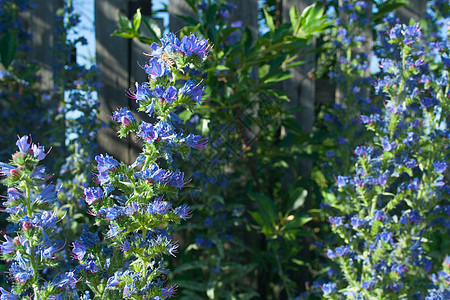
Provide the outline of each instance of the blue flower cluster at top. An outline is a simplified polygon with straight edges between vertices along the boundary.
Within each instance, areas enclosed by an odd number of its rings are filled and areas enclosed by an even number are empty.
[[[105,227],[105,240],[90,243],[88,239],[73,242],[73,256],[80,264],[77,270],[85,270],[81,275],[86,282],[103,281],[104,291],[113,297],[125,297],[144,296],[148,299],[162,299],[175,296],[176,286],[165,287],[162,278],[167,271],[161,254],[175,255],[178,246],[169,233],[173,229],[166,224],[191,218],[190,208],[185,203],[174,208],[169,200],[175,198],[178,190],[186,185],[185,174],[178,169],[160,168],[158,164],[162,158],[172,163],[173,155],[179,154],[186,159],[189,155],[190,149],[204,149],[208,143],[208,139],[192,133],[185,133],[181,126],[183,122],[175,112],[179,112],[181,107],[193,109],[201,103],[204,89],[199,83],[192,79],[177,80],[177,74],[188,68],[199,67],[207,55],[211,47],[207,40],[200,39],[192,35],[183,37],[181,41],[171,33],[161,39],[161,45],[152,44],[150,58],[144,69],[149,76],[149,81],[141,84],[136,83],[136,91],[128,91],[128,96],[137,102],[139,111],[145,111],[151,117],[157,117],[156,123],[137,120],[128,107],[120,108],[112,114],[112,119],[120,125],[118,134],[121,138],[133,132],[143,143],[143,150],[130,167],[120,162],[107,154],[95,156],[96,164],[95,180],[101,187],[89,187],[84,189],[84,200],[89,205],[92,215],[96,216],[98,224]]]

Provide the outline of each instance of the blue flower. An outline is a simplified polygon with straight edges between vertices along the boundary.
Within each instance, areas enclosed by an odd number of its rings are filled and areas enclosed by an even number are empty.
[[[446,162],[435,161],[433,164],[435,172],[442,174],[446,169],[448,165],[447,164]]]
[[[95,201],[103,197],[103,193],[101,188],[97,187],[92,187],[94,188],[85,188],[84,190],[85,198],[84,200],[90,205]]]
[[[171,204],[169,202],[165,201],[158,197],[156,197],[153,203],[149,204],[148,207],[148,214],[163,214],[167,213],[170,208],[171,208]]]
[[[191,147],[195,149],[201,150],[205,149],[208,143],[208,138],[202,138],[201,136],[190,133],[189,135],[183,138],[183,142],[190,147]]]
[[[197,55],[204,57],[208,54],[211,47],[208,43],[208,40],[202,39],[197,38],[195,35],[191,33],[192,34],[188,36],[184,36],[181,41],[180,50],[182,52],[188,56]]]
[[[180,90],[180,94],[183,94],[189,97],[198,103],[200,103],[203,92],[205,88],[203,86],[203,88],[193,80],[187,80],[183,87]]]
[[[166,75],[167,71],[163,62],[156,58],[151,58],[148,64],[145,64],[144,69],[147,74],[153,79],[159,78],[160,77]]]
[[[188,205],[184,204],[175,209],[175,214],[182,219],[185,220],[192,217],[192,213],[189,209]]]
[[[30,147],[30,145],[32,144],[28,143],[28,136],[24,136],[20,138],[19,138],[17,142],[16,143],[17,147],[18,147],[20,152],[25,153],[27,152]]]
[[[138,136],[139,136],[149,142],[152,143],[158,138],[158,134],[153,125],[145,122],[143,121],[139,128]]]
[[[178,90],[177,88],[173,86],[169,86],[164,92],[162,96],[166,101],[166,102],[171,103],[178,99]]]
[[[31,147],[32,147],[32,152],[34,157],[39,160],[43,160],[46,156],[46,154],[43,146],[41,146],[33,144]]]
[[[107,154],[105,156],[101,155],[97,155],[95,158],[98,164],[97,166],[97,170],[101,172],[104,172],[112,169],[119,165],[119,163],[112,157]]]
[[[163,297],[167,297],[170,298],[175,296],[176,294],[177,285],[172,285],[172,286],[168,288],[166,287],[161,290],[161,293]]]
[[[342,225],[345,218],[346,217],[335,217],[329,216],[328,219],[330,223],[334,226],[340,226]]]
[[[1,292],[0,299],[3,300],[17,300],[20,298],[18,298],[14,295],[8,292],[4,289],[0,287],[0,294]]]
[[[3,254],[7,254],[13,252],[14,252],[14,240],[9,237],[10,236],[4,235],[4,237],[6,241],[4,242],[0,245],[0,249],[2,253]]]
[[[72,257],[75,259],[82,260],[84,256],[86,253],[86,249],[85,245],[82,242],[78,241],[74,241],[73,244]]]
[[[131,122],[135,122],[135,119],[133,115],[130,110],[126,107],[122,108],[120,108],[119,111],[115,111],[113,114],[112,119],[116,122],[126,125],[130,124]]]
[[[85,269],[91,272],[92,273],[94,273],[98,271],[99,269],[96,264],[94,260],[92,259],[88,259],[86,262],[86,264]]]
[[[128,97],[132,99],[135,99],[138,104],[142,101],[144,101],[148,98],[150,98],[152,94],[147,84],[148,83],[142,83],[140,86],[136,81],[135,85],[136,87],[136,91],[134,92],[130,90],[127,93]]]
[[[327,295],[331,293],[336,291],[337,290],[337,286],[336,283],[331,282],[329,283],[325,283],[321,286],[322,292],[323,290],[324,295]]]

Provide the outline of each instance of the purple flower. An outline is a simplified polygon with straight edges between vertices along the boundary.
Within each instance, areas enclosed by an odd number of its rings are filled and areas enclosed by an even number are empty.
[[[447,163],[445,162],[435,161],[433,164],[435,172],[442,174],[446,169],[447,167]]]
[[[185,185],[184,178],[184,173],[177,169],[171,176],[168,182],[171,185],[180,188],[184,186]]]
[[[410,44],[409,45],[413,43],[417,40],[420,39],[421,35],[420,28],[418,23],[415,24],[411,26],[409,26],[403,25],[403,32],[404,38],[403,43],[408,44]]]
[[[365,221],[364,219],[360,219],[355,215],[351,218],[350,223],[354,229],[356,229],[364,225],[365,225]]]
[[[165,75],[166,73],[166,71],[165,66],[163,62],[156,58],[151,58],[148,64],[145,64],[144,69],[147,74],[151,76],[152,79],[155,79]]]
[[[138,136],[139,136],[144,139],[151,143],[152,143],[158,138],[158,134],[152,124],[147,123],[143,121],[139,128]]]
[[[336,291],[337,290],[337,286],[336,283],[330,282],[332,283],[325,283],[321,286],[322,292],[323,290],[324,295],[327,295],[331,293]]]
[[[156,124],[155,129],[157,133],[157,136],[163,140],[168,139],[172,139],[175,135],[175,133],[172,126],[167,123],[161,121]]]
[[[114,168],[120,164],[112,157],[107,154],[104,155],[106,156],[101,155],[97,155],[95,158],[98,164],[97,166],[97,170],[100,172],[104,172]]]
[[[59,275],[55,277],[55,278],[52,282],[55,286],[60,288],[64,288],[69,287],[67,288],[73,289],[78,281],[74,272],[72,271],[70,271],[63,274],[64,275]]]
[[[116,237],[119,232],[117,229],[117,226],[113,225],[109,225],[109,231],[106,233],[106,237],[110,239]]]
[[[412,191],[417,191],[419,188],[420,187],[420,183],[418,178],[414,178],[408,185],[408,189]]]
[[[163,297],[167,297],[170,298],[175,296],[177,291],[176,292],[177,286],[178,285],[172,285],[172,286],[168,288],[166,287],[161,290],[161,293]]]
[[[0,249],[2,253],[3,254],[7,254],[13,252],[14,252],[14,240],[9,237],[10,236],[4,235],[4,237],[6,241],[4,242],[0,245]]]
[[[30,147],[30,145],[32,144],[28,143],[28,136],[24,136],[20,138],[19,139],[16,143],[16,144],[18,147],[20,152],[25,153],[27,152]]]
[[[17,300],[20,298],[18,298],[14,295],[8,292],[4,289],[0,287],[0,294],[1,292],[0,299],[3,300]]]
[[[382,139],[381,143],[384,150],[386,151],[390,151],[396,148],[397,144],[394,142],[391,143],[389,140],[390,139],[386,136],[385,135]]]
[[[55,190],[56,187],[54,185],[50,184],[51,185],[47,185],[41,192],[39,196],[36,200],[37,201],[48,203],[54,203],[57,198],[58,194]]]
[[[171,103],[178,99],[178,90],[177,88],[173,86],[169,86],[164,92],[162,96],[166,101],[166,102]]]
[[[343,246],[335,248],[335,252],[336,256],[341,257],[345,256],[351,252],[350,246]]]
[[[185,95],[198,103],[200,103],[203,92],[205,88],[203,86],[203,88],[193,80],[187,80],[183,87],[180,90],[180,94],[181,94]]]
[[[171,204],[169,202],[165,201],[158,197],[156,197],[153,203],[148,205],[148,214],[163,214],[167,213],[170,208],[171,208]]]
[[[362,284],[362,288],[366,290],[367,290],[371,289],[374,284],[373,281],[364,281]]]
[[[95,201],[103,197],[103,193],[101,188],[97,187],[92,187],[94,188],[85,188],[84,190],[85,198],[84,200],[90,205]]]
[[[339,175],[337,179],[337,184],[339,188],[345,187],[347,185],[347,181],[346,177],[342,176]]]
[[[88,259],[86,263],[85,269],[91,272],[92,273],[94,273],[98,271],[99,269],[96,264],[94,260],[92,259]]]
[[[75,241],[74,243],[73,241],[73,246],[72,255],[73,259],[77,259],[79,260],[83,259],[83,258],[86,253],[86,249],[85,245],[81,242],[79,241]]]
[[[342,225],[345,218],[346,217],[335,217],[329,216],[328,219],[330,223],[334,226],[340,226]]]
[[[375,210],[374,212],[374,216],[375,220],[379,221],[383,221],[385,219],[386,215],[384,211],[380,210]]]
[[[130,110],[126,107],[122,108],[120,108],[119,111],[115,111],[113,114],[112,119],[116,122],[124,124],[122,125],[127,125],[131,123],[131,122],[135,122],[135,119],[133,115]]]
[[[381,240],[386,243],[392,243],[393,241],[393,233],[392,233],[388,231],[385,231],[380,234],[380,236]]]
[[[184,137],[184,141],[185,145],[189,145],[188,146],[198,150],[202,150],[205,149],[208,143],[208,138],[202,138],[201,136],[190,133],[188,136]]]
[[[336,257],[336,256],[335,252],[331,249],[328,249],[326,255],[328,258],[332,259]]]
[[[43,146],[41,146],[33,144],[31,147],[32,147],[33,156],[37,159],[39,160],[43,160],[46,156],[46,154]]]
[[[2,162],[0,162],[0,176],[7,176],[12,172],[10,171],[16,170],[13,166],[6,164]]]
[[[136,87],[136,91],[134,92],[130,90],[127,93],[128,97],[132,99],[135,99],[138,104],[139,104],[140,101],[143,101],[151,97],[152,94],[147,84],[146,83],[142,83],[142,85],[139,85],[136,81],[135,85]]]
[[[185,220],[192,217],[192,213],[189,209],[189,207],[185,204],[183,204],[175,209],[175,214],[182,219]]]

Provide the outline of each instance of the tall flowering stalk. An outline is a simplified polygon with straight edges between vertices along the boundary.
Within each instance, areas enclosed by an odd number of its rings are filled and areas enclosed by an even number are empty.
[[[428,253],[434,235],[448,233],[449,193],[444,177],[448,164],[448,139],[449,133],[446,122],[449,107],[448,44],[430,44],[431,49],[421,42],[421,32],[418,25],[406,26],[397,24],[388,32],[387,51],[391,58],[381,59],[382,72],[375,81],[375,93],[384,98],[385,106],[380,114],[361,115],[362,122],[366,124],[367,129],[374,132],[375,138],[367,144],[358,147],[353,151],[357,157],[354,176],[337,176],[337,184],[342,194],[331,200],[331,205],[338,215],[328,217],[333,230],[345,245],[326,249],[326,255],[338,265],[339,272],[328,282],[320,286],[326,299],[425,299],[444,299],[450,298],[448,264],[448,253]]]
[[[155,122],[138,121],[127,107],[120,108],[112,114],[112,119],[120,124],[119,136],[124,137],[132,133],[138,137],[143,145],[142,151],[134,163],[130,166],[116,160],[108,154],[96,156],[96,180],[100,186],[85,188],[84,198],[96,220],[96,224],[103,233],[101,239],[97,232],[84,231],[80,239],[73,243],[73,257],[80,262],[78,269],[80,278],[99,299],[163,299],[175,295],[177,286],[166,286],[167,269],[162,254],[175,255],[178,246],[171,236],[172,224],[191,217],[189,207],[184,204],[175,207],[170,200],[176,200],[178,190],[188,184],[182,171],[171,168],[172,156],[178,154],[187,159],[191,148],[204,150],[209,139],[190,133],[185,133],[181,126],[183,122],[177,115],[183,108],[193,109],[201,102],[204,88],[196,81],[189,78],[189,71],[200,68],[211,47],[207,40],[199,39],[192,34],[180,40],[171,33],[161,38],[161,44],[153,43],[149,55],[150,59],[143,67],[150,80],[141,84],[136,83],[136,90],[130,90],[128,94],[139,106],[138,110],[147,113]]]
[[[11,262],[9,270],[9,275],[13,288],[12,292],[0,289],[2,299],[23,299],[28,295],[33,295],[35,299],[59,299],[60,295],[71,296],[76,282],[75,274],[70,271],[63,274],[57,274],[59,270],[54,268],[60,261],[61,256],[59,252],[64,248],[64,241],[53,240],[52,236],[56,229],[61,216],[57,216],[54,206],[58,192],[53,184],[44,184],[48,177],[44,167],[37,164],[46,157],[44,146],[28,143],[28,136],[22,136],[16,144],[20,150],[14,154],[10,164],[0,162],[0,177],[5,176],[4,182],[7,187],[7,199],[3,204],[5,212],[9,214],[8,220],[14,225],[14,236],[7,234],[3,235],[4,240],[0,245],[2,258]],[[50,273],[54,279],[50,282],[44,282]]]

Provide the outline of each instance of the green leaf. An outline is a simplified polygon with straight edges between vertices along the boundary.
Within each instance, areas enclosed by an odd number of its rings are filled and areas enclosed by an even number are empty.
[[[262,82],[265,84],[273,83],[283,81],[288,79],[292,76],[289,74],[283,73],[272,76],[271,76]]]
[[[182,273],[189,270],[196,269],[200,269],[208,267],[208,261],[204,260],[200,261],[196,261],[185,263],[184,263],[178,267],[174,270],[174,274],[181,273]]]
[[[301,17],[295,5],[293,5],[289,11],[290,19],[292,25],[292,29],[294,33],[295,35],[300,27],[301,21]]]
[[[258,206],[258,211],[265,225],[270,226],[274,226],[276,219],[276,209],[275,204],[271,199],[264,195],[255,193],[249,193],[248,195],[250,199],[256,202]]]
[[[134,15],[133,20],[133,26],[136,31],[138,31],[140,27],[141,23],[141,18],[142,18],[140,10],[140,8],[139,7]]]
[[[308,194],[308,191],[303,188],[299,188],[295,189],[291,187],[289,191],[290,198],[289,205],[289,209],[287,213],[289,213],[296,210],[302,206],[304,205],[306,198]]]
[[[127,32],[119,30],[115,30],[111,35],[112,36],[119,36],[125,38],[131,38],[135,37],[135,34],[130,32]]]
[[[0,41],[0,50],[1,62],[5,68],[6,69],[10,64],[14,58],[18,45],[18,37],[16,33],[14,32],[9,32],[4,34]]]
[[[156,20],[149,18],[145,17],[141,20],[143,21],[146,28],[149,32],[152,37],[159,40],[162,36],[162,32],[161,29],[157,23]]]
[[[266,10],[264,7],[263,10],[265,17],[267,25],[270,30],[271,31],[275,31],[275,27],[274,23],[273,18]]]
[[[131,21],[129,19],[122,15],[119,15],[119,21],[120,29],[121,29],[126,31],[133,30]]]
[[[175,283],[180,287],[196,291],[206,292],[206,285],[201,283],[196,282],[198,281],[188,280],[175,280],[174,283]]]

